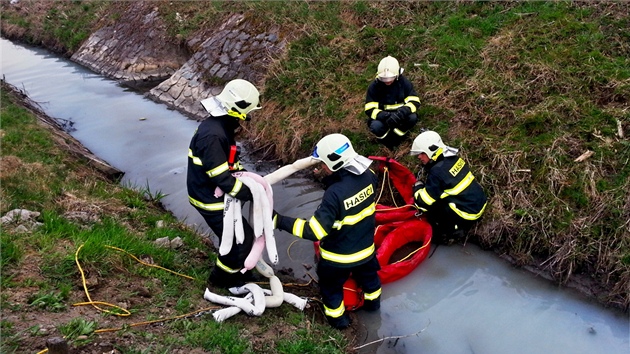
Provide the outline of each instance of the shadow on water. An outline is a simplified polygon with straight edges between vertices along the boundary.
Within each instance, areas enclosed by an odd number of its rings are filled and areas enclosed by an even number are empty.
[[[630,352],[628,315],[602,307],[524,271],[513,268],[491,253],[483,251],[473,245],[440,247],[407,277],[383,286],[382,309],[376,313],[356,312],[365,329],[356,335],[366,346],[357,351],[361,353],[513,353],[590,353],[625,354]],[[41,50],[19,46],[2,39],[2,74],[9,83],[26,91],[52,117],[71,121],[75,130],[70,133],[95,154],[125,173],[122,183],[166,194],[162,202],[177,218],[207,234],[209,229],[187,201],[185,178],[188,143],[198,123],[129,89],[124,88],[79,66]],[[277,211],[291,216],[310,217],[318,205],[323,192],[317,184],[305,178],[291,177],[274,186],[274,203]],[[278,232],[276,236],[280,258],[277,268],[289,269],[299,280],[314,277],[312,242],[296,238],[284,232]],[[256,171],[256,167],[248,166],[249,171]]]

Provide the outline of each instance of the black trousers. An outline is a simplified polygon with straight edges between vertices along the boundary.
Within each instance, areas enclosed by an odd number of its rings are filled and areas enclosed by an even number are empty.
[[[393,128],[388,127],[384,122],[372,119],[368,119],[367,122],[370,132],[376,136],[380,141],[382,143],[387,146],[396,146],[400,144],[404,139],[407,134],[404,136],[400,136],[393,132]],[[417,124],[418,120],[418,116],[412,113],[408,116],[406,120],[400,124],[397,128],[404,132],[408,132]]]
[[[454,237],[463,236],[474,224],[478,220],[467,220],[462,218],[451,209],[447,202],[441,201],[437,201],[429,210],[426,214],[427,218],[433,229],[433,236],[437,242],[438,241]]]
[[[371,260],[363,264],[353,267],[343,268],[333,265],[326,261],[320,260],[317,267],[317,273],[319,280],[320,293],[324,304],[327,308],[334,309],[338,308],[343,300],[343,286],[347,279],[352,276],[365,293],[371,293],[381,289],[381,283],[377,273],[380,268],[378,261],[374,254]]]

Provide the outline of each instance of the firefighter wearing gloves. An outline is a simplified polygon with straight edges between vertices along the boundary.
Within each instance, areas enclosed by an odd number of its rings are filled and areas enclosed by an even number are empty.
[[[260,108],[259,103],[259,91],[247,80],[236,79],[227,83],[220,94],[201,101],[202,105],[210,115],[198,126],[191,140],[188,153],[187,186],[189,201],[203,217],[210,228],[220,238],[223,232],[224,195],[216,196],[215,191],[217,187],[227,194],[242,201],[252,200],[250,189],[231,174],[244,169],[239,160],[235,137],[235,132],[241,122],[250,120],[249,113]],[[242,285],[250,274],[243,275],[240,271],[247,256],[252,248],[254,237],[252,227],[243,218],[244,234],[244,243],[235,244],[227,255],[219,256],[209,278],[209,282],[218,287],[229,287]]]
[[[392,149],[400,144],[409,131],[418,123],[417,111],[420,106],[420,100],[411,82],[402,74],[404,69],[400,68],[398,60],[391,56],[387,56],[381,60],[378,66],[376,79],[368,86],[365,103],[365,113],[368,117],[367,122],[370,132],[375,135],[379,142]]]
[[[324,137],[317,144],[312,156],[323,163],[325,192],[320,205],[311,218],[307,220],[275,214],[276,227],[296,236],[313,241],[319,241],[320,255],[317,267],[317,273],[325,314],[330,325],[338,329],[343,329],[349,326],[351,317],[346,313],[343,298],[343,283],[352,275],[364,292],[364,310],[373,311],[380,309],[381,284],[377,273],[380,268],[375,252],[374,238],[375,226],[375,192],[377,184],[377,177],[369,167],[372,161],[356,153],[347,137],[341,134],[332,134]]]
[[[439,134],[433,131],[424,131],[415,138],[410,153],[410,155],[417,155],[426,172],[426,181],[418,180],[413,188],[415,207],[425,213],[433,229],[433,240],[437,243],[451,243],[458,239],[463,238],[465,234],[482,216],[487,204],[487,198],[482,188],[471,172],[467,163],[457,155],[458,150],[444,144]]]

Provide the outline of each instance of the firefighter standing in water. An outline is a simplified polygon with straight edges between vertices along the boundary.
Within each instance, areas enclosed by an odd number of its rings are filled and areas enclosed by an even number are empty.
[[[464,237],[466,233],[482,216],[487,204],[487,198],[482,188],[471,172],[467,163],[461,158],[457,156],[458,150],[444,144],[439,134],[433,131],[424,131],[415,138],[410,153],[417,156],[424,168],[426,175],[426,181],[418,180],[413,187],[415,207],[426,214],[433,229],[433,241],[437,243],[451,243]]]
[[[364,309],[376,312],[380,307],[381,284],[377,273],[380,268],[375,252],[374,238],[375,224],[375,192],[377,184],[377,177],[369,167],[372,161],[356,153],[347,137],[341,134],[332,134],[324,137],[317,144],[312,156],[323,162],[325,192],[320,205],[311,218],[307,220],[275,214],[277,227],[299,237],[313,241],[319,241],[320,255],[317,267],[317,273],[325,314],[330,325],[341,330],[349,326],[350,318],[345,309],[343,298],[343,284],[352,275],[364,292]]]
[[[239,160],[235,137],[235,132],[241,121],[248,121],[250,112],[259,109],[259,92],[249,81],[237,79],[227,83],[220,94],[201,101],[204,108],[209,112],[209,116],[199,125],[190,143],[188,154],[187,187],[190,202],[202,216],[217,237],[221,238],[223,231],[224,196],[215,197],[215,188],[219,188],[226,194],[243,201],[252,201],[252,194],[248,187],[232,176],[232,172],[244,170]],[[253,230],[244,218],[244,243],[234,244],[230,252],[223,256],[219,255],[215,265],[210,274],[209,281],[213,285],[226,288],[244,284],[251,276],[251,271],[244,275],[240,272],[244,262],[252,247],[254,239]]]
[[[375,135],[379,142],[392,149],[399,145],[407,134],[418,122],[417,110],[420,106],[420,100],[411,82],[402,74],[404,69],[400,68],[397,58],[387,56],[381,60],[378,66],[376,79],[368,86],[365,102],[365,113],[368,117],[367,122],[370,132]]]

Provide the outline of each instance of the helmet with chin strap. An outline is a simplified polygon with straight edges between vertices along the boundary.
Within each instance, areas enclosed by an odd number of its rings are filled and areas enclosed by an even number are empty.
[[[415,138],[410,151],[410,155],[417,155],[421,153],[425,153],[431,159],[435,153],[440,149],[444,149],[446,147],[438,133],[434,131],[424,131]]]
[[[261,108],[259,104],[259,92],[254,85],[247,81],[242,79],[236,79],[227,83],[221,93],[216,98],[221,104],[227,112],[228,115],[242,120],[249,120],[248,113]]]
[[[321,139],[317,144],[313,153],[312,157],[320,161],[324,162],[329,169],[334,172],[347,165],[350,161],[358,156],[358,155],[353,148],[351,143],[347,137],[341,134],[330,134]]]

